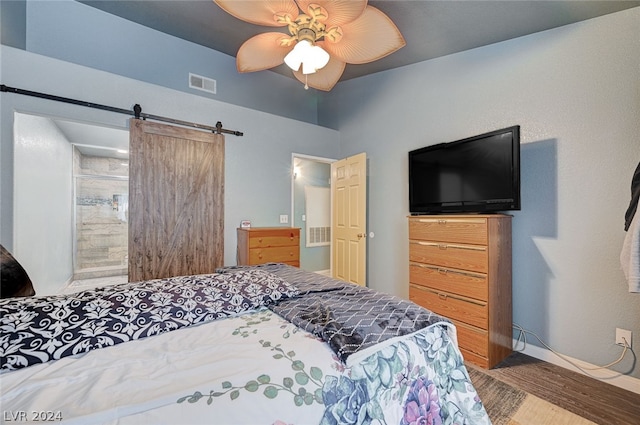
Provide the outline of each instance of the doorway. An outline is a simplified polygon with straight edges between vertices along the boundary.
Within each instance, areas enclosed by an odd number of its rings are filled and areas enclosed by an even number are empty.
[[[291,216],[291,226],[300,228],[300,268],[310,271],[331,276],[331,201],[330,197],[331,179],[331,163],[337,161],[333,159],[292,153],[291,191],[292,195]]]
[[[14,112],[14,205],[13,254],[26,269],[40,296],[83,289],[87,286],[96,286],[106,283],[95,279],[109,279],[109,283],[118,283],[126,280],[126,270],[123,277],[121,270],[104,270],[106,263],[94,264],[95,268],[85,263],[84,271],[101,272],[93,275],[76,274],[78,260],[76,253],[78,248],[76,219],[90,225],[89,221],[84,220],[92,210],[104,208],[117,215],[118,211],[113,211],[114,195],[121,213],[126,201],[123,181],[117,180],[125,178],[127,167],[120,164],[128,162],[128,130],[46,116]],[[99,251],[107,252],[114,235],[111,231],[104,231],[101,237],[92,236],[85,238],[95,254]],[[125,261],[126,253],[111,250],[113,262],[120,263]],[[95,182],[106,183],[107,191],[94,191],[92,187]],[[113,158],[95,167],[88,167],[85,161],[102,162],[104,157]],[[99,276],[103,271],[117,276]],[[78,218],[78,206],[83,210]],[[105,177],[97,182],[96,176]],[[113,183],[118,183],[120,187],[113,187]]]
[[[127,275],[128,250],[128,157],[118,158],[115,150],[75,145],[73,167],[74,184],[75,248],[73,281]]]

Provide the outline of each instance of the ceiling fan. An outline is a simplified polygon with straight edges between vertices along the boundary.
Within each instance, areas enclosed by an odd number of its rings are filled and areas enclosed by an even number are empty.
[[[339,80],[347,64],[361,64],[375,61],[396,51],[406,44],[402,35],[390,18],[378,9],[368,5],[369,0],[212,0],[233,17],[253,24],[277,27],[288,27],[289,34],[282,32],[268,32],[257,35],[244,42],[237,53],[237,68],[241,73],[265,70],[286,63],[293,71],[296,79],[308,86],[328,92]]]

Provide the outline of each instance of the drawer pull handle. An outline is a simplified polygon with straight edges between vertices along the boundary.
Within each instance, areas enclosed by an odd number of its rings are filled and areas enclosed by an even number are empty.
[[[456,300],[465,302],[475,304],[481,307],[487,307],[487,302],[464,296],[461,295],[451,294],[439,292],[435,290],[421,285],[411,284],[412,287],[422,291],[428,292],[434,295],[443,300],[447,300],[449,298]]]
[[[446,225],[447,221],[448,220],[443,219],[439,219],[438,222],[438,224],[442,225]]]
[[[451,274],[467,276],[479,279],[486,279],[486,274],[460,270],[452,269],[448,269],[443,267],[439,267],[422,263],[410,262],[410,266],[426,269],[432,270],[440,273],[447,274],[451,273]]]
[[[422,241],[418,240],[410,240],[409,243],[423,246],[436,247],[443,249],[455,249],[475,251],[487,251],[487,247],[482,245],[472,245],[452,244],[454,243],[448,244],[443,244],[439,243]]]
[[[261,238],[259,238],[258,241],[260,243],[262,243],[263,239]]]

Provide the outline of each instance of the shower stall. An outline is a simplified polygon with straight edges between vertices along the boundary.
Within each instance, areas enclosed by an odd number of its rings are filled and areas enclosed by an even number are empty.
[[[74,207],[75,227],[74,266],[73,281],[110,277],[126,277],[128,265],[128,160],[103,156],[98,156],[75,145],[74,152]]]

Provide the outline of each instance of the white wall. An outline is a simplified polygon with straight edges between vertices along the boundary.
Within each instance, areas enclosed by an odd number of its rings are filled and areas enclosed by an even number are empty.
[[[296,227],[300,227],[301,231],[300,238],[300,265],[302,269],[313,271],[320,271],[329,270],[331,265],[330,256],[331,251],[329,246],[320,246],[306,247],[307,239],[306,235],[308,222],[307,206],[305,192],[305,186],[324,187],[330,190],[331,167],[330,163],[318,161],[313,159],[299,158],[295,158],[299,168],[298,176],[293,180],[293,187],[294,207],[292,221]],[[321,212],[326,214],[326,218],[330,223],[331,217],[331,208],[328,204],[326,210]],[[305,214],[305,220],[302,219]]]
[[[3,84],[129,110],[134,103],[141,103],[147,113],[214,126],[220,120],[225,128],[245,132],[243,137],[227,135],[225,153],[225,264],[236,264],[236,229],[242,219],[250,219],[254,226],[278,226],[280,214],[289,214],[291,206],[291,152],[322,157],[337,157],[339,150],[339,137],[336,131],[306,123],[228,104],[146,83],[0,45],[0,70]],[[15,111],[62,118],[117,128],[127,128],[130,116],[9,93],[2,93],[0,100],[2,119],[0,154],[1,162],[1,227],[0,242],[10,250],[14,248],[13,231],[15,223],[13,209],[13,195],[23,189],[13,187],[14,142],[13,125]]]
[[[630,329],[634,332],[636,353],[640,340],[640,294],[630,294],[618,260],[624,236],[624,214],[630,200],[630,180],[640,158],[640,7],[580,23],[338,84],[323,104],[323,121],[340,131],[342,157],[366,150],[370,163],[369,190],[369,229],[377,236],[369,241],[368,280],[372,288],[406,297],[408,293],[408,234],[406,217],[408,213],[407,152],[415,148],[458,139],[517,124],[521,125],[522,210],[513,214],[513,321],[535,332],[560,352],[593,364],[605,364],[617,358],[622,349],[614,345],[615,327]],[[640,378],[640,367],[631,354],[614,369]]]
[[[14,124],[15,141],[14,146],[14,180],[17,190],[14,191],[14,233],[13,253],[15,257],[27,271],[38,295],[56,294],[73,275],[73,222],[72,147],[69,142],[52,121],[46,118],[16,113]]]

